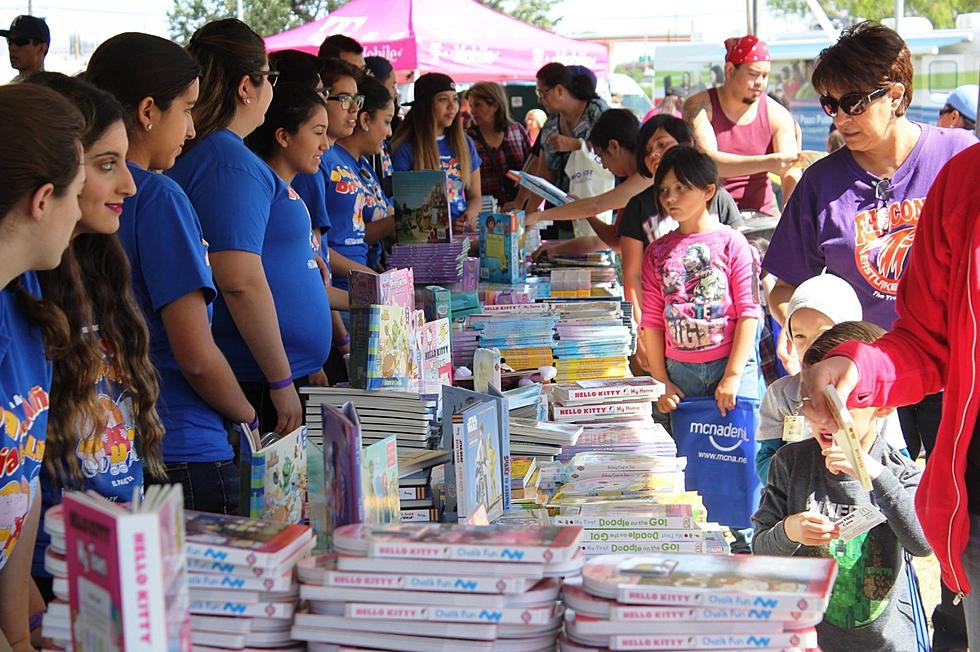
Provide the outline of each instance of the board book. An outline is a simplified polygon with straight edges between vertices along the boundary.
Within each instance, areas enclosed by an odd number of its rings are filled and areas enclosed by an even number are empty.
[[[261,437],[246,424],[239,424],[241,460],[240,464],[241,486],[240,512],[254,518],[293,523],[302,523],[307,487],[307,426],[301,426],[287,435],[280,437],[274,433],[268,433]]]
[[[361,476],[361,489],[364,507],[364,522],[372,524],[387,524],[399,522],[398,472],[398,462],[396,436],[392,435],[363,449]]]
[[[350,365],[351,385],[355,388],[372,391],[379,390],[406,390],[409,386],[409,357],[411,353],[409,321],[403,308],[396,306],[372,305],[368,307],[352,309],[350,313],[352,337]]]

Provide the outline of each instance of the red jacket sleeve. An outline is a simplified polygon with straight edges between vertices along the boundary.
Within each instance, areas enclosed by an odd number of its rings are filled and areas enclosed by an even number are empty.
[[[940,173],[928,194],[921,213],[908,265],[899,284],[896,307],[898,318],[892,330],[873,344],[849,342],[834,349],[830,354],[849,358],[858,366],[860,379],[848,402],[852,407],[913,405],[928,394],[937,392],[942,388],[949,357],[948,326],[951,304],[951,281],[956,271],[952,268],[953,248],[970,246],[970,233],[958,233],[955,238],[947,237],[955,228],[944,221],[955,213],[954,206],[968,196],[950,172],[951,164],[947,164]]]

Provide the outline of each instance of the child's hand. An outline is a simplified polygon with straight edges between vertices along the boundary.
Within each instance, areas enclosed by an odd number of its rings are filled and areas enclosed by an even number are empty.
[[[720,412],[723,417],[727,414],[727,412],[735,407],[737,394],[742,374],[734,373],[724,375],[715,390],[715,397]]]
[[[801,512],[790,516],[784,519],[783,524],[784,530],[788,538],[793,542],[809,546],[818,546],[827,544],[837,536],[838,528],[828,517],[822,514],[807,512]]]
[[[665,393],[657,400],[657,406],[659,411],[666,414],[676,410],[680,402],[685,396],[683,392],[678,387],[668,380],[665,384]]]
[[[856,472],[848,461],[842,449],[836,444],[820,451],[825,458],[825,464],[827,468],[832,474],[836,475],[842,472],[856,479],[858,478]],[[880,463],[869,456],[866,451],[861,450],[869,476],[872,480],[877,479],[884,467]]]

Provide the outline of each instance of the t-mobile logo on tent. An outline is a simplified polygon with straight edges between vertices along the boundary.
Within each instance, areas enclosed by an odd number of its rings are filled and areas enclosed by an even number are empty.
[[[462,44],[453,44],[452,49],[445,49],[443,44],[439,42],[431,42],[429,46],[429,52],[433,59],[432,63],[437,63],[442,59],[455,63],[465,64],[470,63],[492,64],[499,58],[500,54],[498,50],[488,48],[484,46],[470,46]]]

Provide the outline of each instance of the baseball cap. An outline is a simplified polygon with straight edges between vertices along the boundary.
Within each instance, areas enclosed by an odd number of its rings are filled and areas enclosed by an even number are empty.
[[[450,76],[440,73],[425,73],[418,78],[414,84],[414,100],[403,104],[410,106],[422,100],[426,100],[442,92],[451,91],[456,91],[455,83]]]
[[[836,276],[829,274],[822,274],[804,281],[796,288],[789,302],[787,309],[787,324],[789,324],[793,314],[800,309],[809,308],[824,314],[836,324],[846,321],[860,321],[863,317],[863,309],[855,291],[847,282]]]
[[[50,31],[44,19],[29,15],[20,15],[15,18],[11,24],[9,30],[0,30],[0,37],[19,37],[28,38],[45,43],[50,43]]]
[[[978,94],[980,94],[980,86],[975,84],[960,86],[953,91],[946,100],[946,103],[958,111],[964,117],[974,122],[977,120],[978,98]]]

